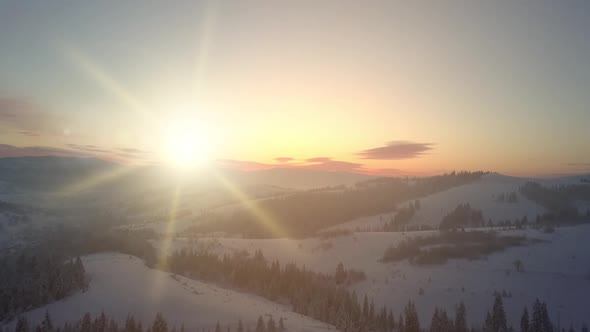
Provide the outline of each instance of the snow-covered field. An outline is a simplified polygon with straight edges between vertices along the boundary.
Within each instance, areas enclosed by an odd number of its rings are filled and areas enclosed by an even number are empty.
[[[39,323],[47,310],[56,323],[80,319],[86,312],[99,315],[102,310],[109,316],[114,317],[123,322],[129,313],[143,321],[144,326],[151,323],[158,312],[163,314],[170,326],[184,324],[187,331],[204,328],[213,330],[218,320],[224,327],[227,322],[234,328],[240,318],[244,325],[254,327],[260,314],[266,319],[271,315],[277,320],[282,317],[287,328],[292,331],[321,331],[331,329],[330,326],[290,311],[288,307],[274,303],[260,297],[218,287],[214,285],[176,276],[160,271],[147,268],[141,260],[127,255],[109,253],[87,256],[83,258],[86,270],[91,279],[89,291],[76,294],[63,300],[29,312],[24,315],[33,323]]]
[[[590,322],[590,249],[590,225],[583,226],[558,228],[555,233],[546,234],[534,229],[504,231],[503,234],[525,234],[529,237],[548,241],[523,247],[510,248],[502,252],[493,254],[482,260],[452,260],[443,265],[425,266],[412,265],[405,261],[397,263],[383,263],[379,261],[385,249],[409,236],[427,235],[432,232],[392,233],[356,233],[352,235],[324,240],[316,239],[293,240],[287,239],[254,240],[244,239],[218,239],[200,240],[200,245],[210,240],[211,248],[221,252],[261,249],[266,257],[272,260],[277,258],[281,263],[294,262],[313,270],[329,273],[333,273],[339,261],[347,267],[363,270],[367,275],[367,280],[353,286],[359,296],[366,294],[379,305],[386,304],[398,315],[409,300],[415,301],[422,324],[428,326],[435,306],[443,307],[454,313],[453,306],[461,300],[467,305],[469,324],[479,324],[483,322],[486,310],[491,309],[494,291],[505,292],[512,295],[503,299],[510,324],[518,328],[520,315],[525,305],[530,308],[533,301],[537,298],[547,302],[553,321],[557,324],[559,314],[562,326],[567,326],[571,323],[578,328],[583,321]],[[513,262],[517,259],[523,261],[525,272],[515,272]],[[174,247],[178,248],[191,244],[186,240],[176,240]],[[422,287],[424,294],[418,295]]]

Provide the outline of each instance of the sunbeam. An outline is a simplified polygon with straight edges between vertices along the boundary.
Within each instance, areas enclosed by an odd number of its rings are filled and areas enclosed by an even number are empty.
[[[142,168],[141,166],[125,165],[121,165],[112,170],[95,174],[91,176],[86,178],[82,181],[68,185],[59,190],[56,191],[56,197],[66,197],[78,194],[82,192],[103,184],[113,181],[137,171]]]
[[[109,75],[101,68],[88,56],[81,51],[72,46],[70,46],[63,43],[62,51],[68,59],[86,74],[96,81],[103,88],[113,94],[132,110],[142,117],[147,119],[157,124],[157,119],[155,116],[144,103],[132,94],[116,80]]]
[[[255,216],[255,220],[270,230],[275,237],[282,238],[287,236],[286,232],[278,226],[273,217],[266,211],[261,210],[256,203],[245,194],[235,185],[218,172],[214,171],[213,173],[221,185],[225,188],[251,213]]]

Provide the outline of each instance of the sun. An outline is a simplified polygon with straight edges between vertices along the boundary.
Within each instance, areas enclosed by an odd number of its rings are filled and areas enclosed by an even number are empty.
[[[210,158],[210,154],[207,135],[203,128],[192,124],[190,122],[176,124],[170,127],[166,132],[164,146],[164,159],[170,164],[179,168],[192,168],[203,165]]]

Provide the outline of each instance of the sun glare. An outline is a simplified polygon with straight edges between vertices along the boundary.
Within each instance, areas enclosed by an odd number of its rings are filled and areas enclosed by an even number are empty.
[[[199,166],[205,163],[209,158],[209,147],[207,143],[207,136],[203,129],[196,126],[191,128],[187,123],[182,125],[176,125],[169,128],[165,136],[164,156],[166,161],[176,167],[183,168],[191,168]]]

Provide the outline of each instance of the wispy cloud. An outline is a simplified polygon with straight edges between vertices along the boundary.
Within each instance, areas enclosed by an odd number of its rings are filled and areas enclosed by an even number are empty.
[[[23,135],[30,136],[40,136],[44,134],[58,134],[62,132],[63,119],[52,113],[47,111],[35,103],[26,99],[0,97],[0,126],[11,129]]]
[[[305,159],[306,162],[313,163],[322,163],[327,162],[332,160],[331,158],[327,157],[313,157],[315,158],[311,158]]]
[[[148,151],[132,148],[115,148],[111,149],[94,145],[78,144],[69,143],[63,147],[31,146],[17,146],[6,144],[0,144],[0,158],[9,157],[29,157],[48,156],[71,157],[91,157],[126,164],[145,164],[155,162],[152,154]]]
[[[33,137],[37,137],[42,136],[38,133],[27,131],[19,131],[18,133],[25,136]]]
[[[344,172],[382,176],[398,176],[407,174],[397,169],[371,169],[360,163],[336,160],[329,157],[315,157],[306,159],[301,162],[289,163],[262,163],[253,161],[249,161],[228,159],[221,159],[217,161],[220,166],[245,171],[255,171],[271,169],[292,169],[311,170],[337,172]],[[290,161],[296,160],[291,157]]]
[[[590,166],[590,163],[569,163],[566,165],[571,166],[580,166],[585,167]]]
[[[37,146],[19,147],[11,145],[5,144],[0,144],[0,157],[20,157],[51,156],[74,157],[89,157],[90,155],[81,151],[77,151],[66,149],[49,147]]]
[[[408,159],[419,157],[433,149],[433,143],[420,143],[408,141],[390,141],[385,146],[368,149],[356,153],[356,155],[363,159],[395,160]]]
[[[294,160],[294,158],[290,157],[278,157],[274,158],[275,161],[281,163],[286,163]]]
[[[110,153],[113,151],[93,145],[89,145],[77,144],[70,143],[65,145],[74,150],[85,152],[96,153]]]
[[[251,161],[238,160],[232,159],[218,159],[217,162],[221,167],[225,167],[245,171],[254,171],[268,169],[275,168],[288,167],[282,164],[270,164],[262,163]]]

